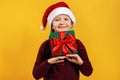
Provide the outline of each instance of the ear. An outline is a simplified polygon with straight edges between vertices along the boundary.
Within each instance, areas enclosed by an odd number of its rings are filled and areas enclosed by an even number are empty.
[[[71,24],[70,28],[72,29],[74,24],[73,23],[72,21]]]
[[[71,28],[73,28],[74,24],[72,20],[71,21]]]

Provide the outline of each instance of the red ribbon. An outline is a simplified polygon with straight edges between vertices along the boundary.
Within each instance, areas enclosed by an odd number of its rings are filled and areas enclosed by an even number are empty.
[[[72,34],[70,34],[64,39],[61,37],[60,39],[56,38],[54,38],[50,40],[51,42],[51,46],[53,47],[52,50],[52,54],[55,55],[60,55],[60,50],[62,50],[62,55],[70,54],[71,51],[74,52],[77,50],[77,46],[75,38]],[[62,38],[62,39],[61,40],[61,38]]]

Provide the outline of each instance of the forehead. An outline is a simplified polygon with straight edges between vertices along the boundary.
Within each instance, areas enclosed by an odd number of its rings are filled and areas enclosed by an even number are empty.
[[[62,18],[60,17],[67,18],[71,18],[67,15],[65,14],[61,14],[59,15],[58,15],[54,18]]]

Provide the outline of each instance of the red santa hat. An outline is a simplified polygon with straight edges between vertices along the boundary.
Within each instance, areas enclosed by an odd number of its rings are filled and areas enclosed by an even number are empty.
[[[47,8],[43,16],[42,20],[42,24],[41,29],[44,30],[46,26],[46,25],[48,21],[49,26],[51,27],[52,22],[55,17],[61,14],[65,14],[69,16],[71,19],[74,25],[75,25],[75,22],[76,24],[75,18],[73,14],[68,5],[64,2],[59,2],[55,4],[54,4]]]

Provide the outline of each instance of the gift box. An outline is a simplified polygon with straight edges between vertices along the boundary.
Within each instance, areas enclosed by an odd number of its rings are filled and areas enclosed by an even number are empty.
[[[50,44],[52,56],[64,56],[68,54],[77,54],[78,53],[76,41],[75,36],[74,30],[69,30],[69,31],[55,32],[51,32],[49,37],[50,41]]]

